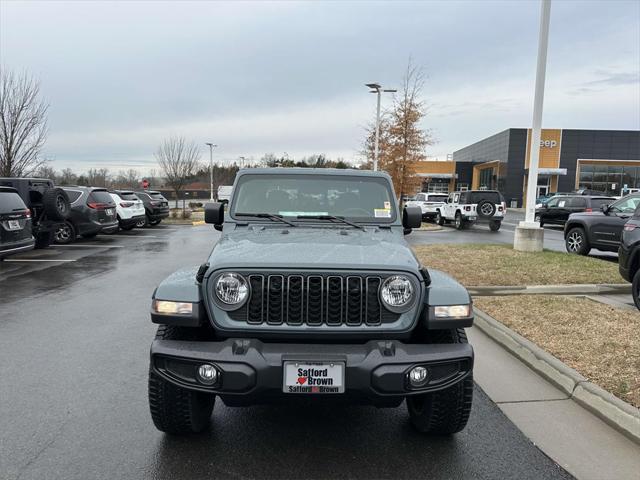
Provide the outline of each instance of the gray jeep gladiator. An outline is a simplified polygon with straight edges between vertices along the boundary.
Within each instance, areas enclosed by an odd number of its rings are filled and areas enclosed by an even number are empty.
[[[152,420],[159,430],[173,434],[197,433],[208,427],[216,396],[228,406],[245,406],[259,403],[297,401],[306,396],[316,401],[339,401],[397,408],[406,398],[411,423],[418,431],[434,434],[452,434],[465,428],[471,408],[473,353],[463,329],[473,324],[472,302],[466,289],[445,274],[422,266],[403,237],[421,224],[421,210],[413,206],[400,211],[389,175],[379,172],[350,170],[273,168],[240,170],[236,178],[229,210],[217,202],[205,205],[205,221],[223,233],[204,264],[175,272],[158,286],[152,297],[151,320],[160,325],[151,347],[148,394]]]

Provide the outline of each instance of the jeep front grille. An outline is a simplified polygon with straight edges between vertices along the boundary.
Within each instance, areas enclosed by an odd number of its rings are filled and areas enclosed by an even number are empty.
[[[365,325],[374,326],[392,322],[398,319],[399,315],[384,309],[379,300],[378,292],[383,279],[381,276],[316,274],[274,274],[268,275],[250,274],[245,276],[250,286],[250,296],[244,307],[228,313],[231,319],[254,325],[266,324],[270,325],[311,326],[339,326],[344,324],[355,326]]]

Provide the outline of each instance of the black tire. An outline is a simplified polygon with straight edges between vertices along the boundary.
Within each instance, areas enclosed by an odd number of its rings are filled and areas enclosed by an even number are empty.
[[[462,230],[466,227],[465,222],[460,212],[456,212],[455,217],[455,228],[458,230]]]
[[[640,268],[634,275],[632,281],[632,296],[636,307],[640,310]]]
[[[440,210],[437,210],[436,215],[435,221],[438,225],[442,226],[445,224],[445,220],[443,216],[441,214]]]
[[[490,230],[493,231],[497,231],[500,229],[501,225],[501,221],[490,221],[489,226]]]
[[[494,216],[496,212],[496,208],[495,204],[491,201],[487,200],[480,200],[477,205],[476,211],[479,217],[489,218]]]
[[[35,235],[35,248],[38,249],[48,248],[54,240],[54,230],[49,231],[41,232]]]
[[[591,248],[584,229],[580,227],[575,227],[569,230],[565,238],[565,245],[567,252],[571,254],[586,255],[590,252]]]
[[[49,188],[43,193],[42,200],[45,213],[48,219],[56,221],[63,221],[67,219],[72,211],[67,193],[62,188]]]
[[[92,232],[94,233],[82,234],[83,239],[84,238],[91,239],[96,237],[97,236],[99,232]]]
[[[473,392],[473,378],[471,374],[463,380],[444,390],[427,394],[415,395],[407,397],[407,405],[411,423],[415,429],[423,433],[434,435],[449,435],[461,431],[466,425],[471,411]],[[431,331],[430,343],[468,343],[464,329],[455,329],[453,330]]]
[[[157,429],[168,434],[182,435],[202,432],[210,426],[211,416],[215,402],[215,395],[191,391],[177,386],[156,375],[150,367],[149,373],[148,394],[151,417]],[[166,339],[183,340],[192,339],[191,333],[194,329],[173,327],[160,324],[155,339]]]
[[[147,226],[149,223],[148,216],[145,215],[144,219],[137,222],[136,221],[135,227],[139,228],[143,228]]]
[[[77,236],[75,229],[72,223],[66,220],[65,222],[57,226],[54,232],[54,240],[56,244],[63,244],[63,245],[72,243],[76,240]]]

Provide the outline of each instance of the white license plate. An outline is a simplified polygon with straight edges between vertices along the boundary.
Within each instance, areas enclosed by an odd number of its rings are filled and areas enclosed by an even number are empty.
[[[472,216],[467,218],[471,221],[475,221],[477,218],[478,217]]]
[[[322,394],[343,393],[345,390],[344,379],[345,364],[342,362],[305,362],[285,361],[283,367],[283,392],[288,393]]]
[[[114,214],[114,209],[110,208],[106,209],[106,214],[110,216],[113,216]]]
[[[20,222],[17,220],[9,220],[8,223],[8,230],[19,230],[23,227],[20,226]]]

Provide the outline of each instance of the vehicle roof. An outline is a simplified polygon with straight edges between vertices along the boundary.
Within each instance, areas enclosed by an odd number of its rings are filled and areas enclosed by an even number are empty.
[[[363,170],[353,169],[319,168],[289,167],[263,167],[259,168],[244,168],[238,171],[238,175],[251,174],[263,175],[286,174],[308,174],[346,176],[355,176],[378,177],[390,178],[386,172],[382,171]]]
[[[138,190],[131,193],[138,193],[155,194],[161,194],[163,193],[159,191],[145,190]]]
[[[110,193],[121,194],[135,194],[135,192],[131,190],[122,190],[117,189],[110,191]]]
[[[108,191],[106,188],[102,187],[83,186],[69,185],[59,187],[64,190],[69,189],[73,189],[87,191]]]
[[[4,186],[0,186],[0,192],[13,193],[14,193],[18,194],[18,190],[12,187]]]
[[[497,190],[462,190],[453,192],[451,193],[501,193]]]

